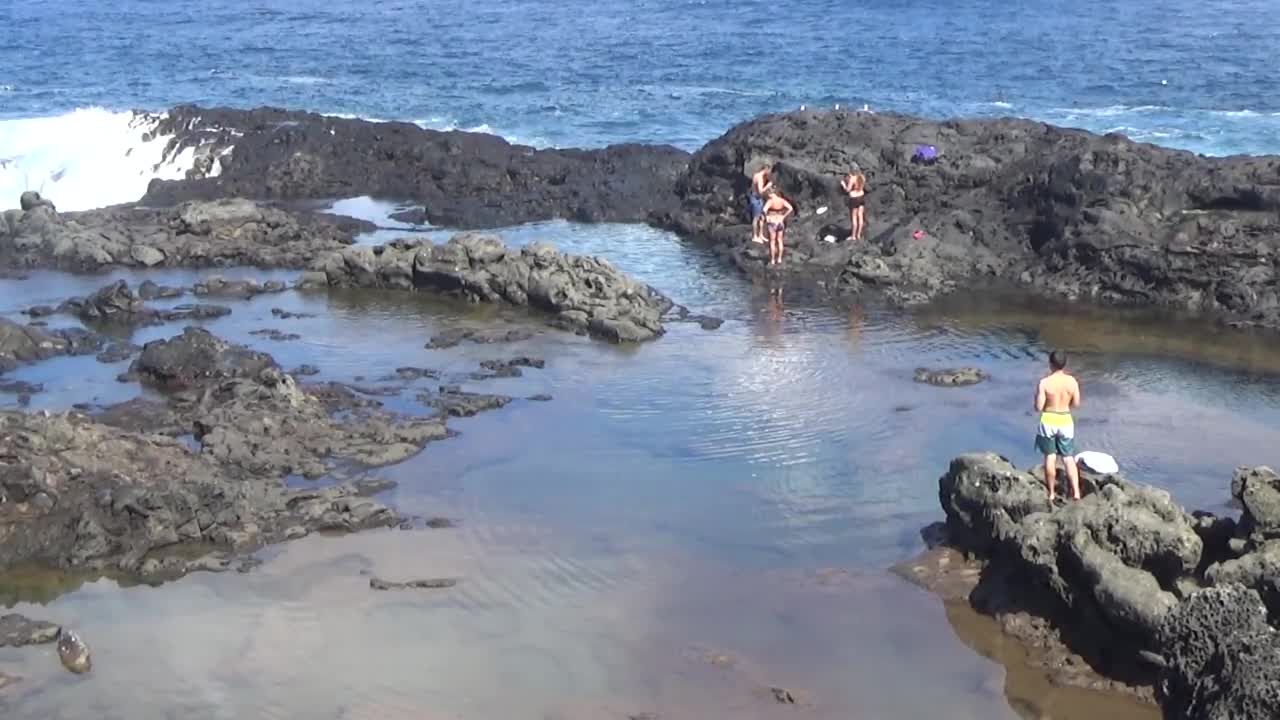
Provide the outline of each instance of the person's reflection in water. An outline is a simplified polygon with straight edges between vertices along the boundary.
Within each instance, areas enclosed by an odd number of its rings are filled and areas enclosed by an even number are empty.
[[[849,342],[849,346],[851,350],[860,348],[861,345],[863,325],[865,320],[863,311],[860,305],[851,305],[848,309],[848,314],[847,333]]]
[[[763,329],[764,339],[771,345],[776,345],[782,334],[785,311],[783,300],[783,286],[779,284],[769,284],[768,289],[768,295],[765,307]]]

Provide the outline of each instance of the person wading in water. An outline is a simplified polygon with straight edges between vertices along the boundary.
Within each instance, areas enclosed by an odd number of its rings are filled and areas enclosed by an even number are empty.
[[[779,194],[776,189],[771,188],[763,208],[764,218],[767,225],[769,244],[769,266],[780,265],[783,259],[784,237],[786,227],[785,222],[788,217],[794,210],[792,204]]]
[[[1038,382],[1035,401],[1035,410],[1040,413],[1035,445],[1044,456],[1044,468],[1049,500],[1056,500],[1056,490],[1057,456],[1062,457],[1071,486],[1073,499],[1079,500],[1081,496],[1074,438],[1074,422],[1070,411],[1080,405],[1081,393],[1077,380],[1066,372],[1067,358],[1065,351],[1055,350],[1049,356],[1050,373]]]
[[[851,173],[846,176],[841,185],[847,196],[846,203],[849,211],[851,228],[850,239],[858,241],[863,240],[865,229],[865,187],[866,183],[865,176],[860,173]]]
[[[764,166],[753,175],[748,198],[752,222],[752,241],[758,243],[765,243],[764,205],[766,196],[773,189],[771,168]]]

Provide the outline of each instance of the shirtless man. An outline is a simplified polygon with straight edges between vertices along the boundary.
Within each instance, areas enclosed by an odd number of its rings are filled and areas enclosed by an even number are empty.
[[[771,187],[768,192],[768,196],[763,208],[764,219],[767,224],[769,247],[769,266],[781,265],[783,258],[785,229],[788,216],[794,211],[794,207],[775,189]]]
[[[765,243],[764,203],[768,194],[773,187],[770,167],[766,165],[759,170],[753,175],[748,199],[749,203],[752,221],[752,241],[756,243]]]
[[[1058,455],[1062,457],[1071,485],[1073,499],[1080,500],[1079,475],[1075,458],[1074,425],[1070,410],[1079,406],[1081,398],[1079,385],[1075,378],[1066,372],[1067,356],[1063,350],[1054,350],[1049,357],[1050,373],[1039,381],[1035,401],[1035,410],[1040,413],[1038,429],[1035,442],[1037,448],[1044,456],[1044,466],[1049,498],[1051,502],[1057,498],[1055,491]]]

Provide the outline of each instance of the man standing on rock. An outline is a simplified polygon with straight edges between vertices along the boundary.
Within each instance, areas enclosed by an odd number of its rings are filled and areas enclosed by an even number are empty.
[[[756,243],[765,243],[765,235],[764,204],[766,198],[773,187],[770,167],[766,165],[759,170],[753,175],[748,198],[752,222],[752,241]]]
[[[1081,393],[1077,380],[1066,372],[1067,356],[1063,350],[1054,350],[1049,357],[1050,373],[1039,381],[1035,401],[1035,410],[1040,413],[1038,430],[1035,443],[1037,448],[1044,456],[1044,467],[1049,499],[1052,503],[1056,498],[1057,457],[1062,457],[1072,489],[1073,499],[1080,500],[1078,467],[1075,460],[1074,423],[1070,411],[1080,405]]]

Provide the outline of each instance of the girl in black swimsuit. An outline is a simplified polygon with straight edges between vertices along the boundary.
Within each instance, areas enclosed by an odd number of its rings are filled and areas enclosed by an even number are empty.
[[[847,205],[850,215],[851,232],[849,239],[859,241],[863,239],[865,228],[865,177],[860,173],[849,173],[841,183],[842,189],[847,193]]]

